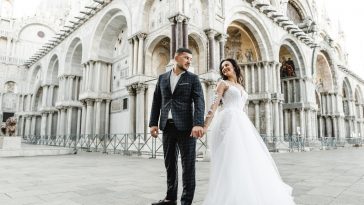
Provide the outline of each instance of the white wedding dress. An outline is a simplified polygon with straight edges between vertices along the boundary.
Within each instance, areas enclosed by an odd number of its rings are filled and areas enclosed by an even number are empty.
[[[217,120],[210,135],[211,165],[209,184],[209,189],[203,205],[290,205],[295,204],[292,195],[292,188],[283,182],[280,176],[274,161],[260,136],[243,109],[248,97],[246,92],[230,84],[222,97],[222,109],[215,120]]]

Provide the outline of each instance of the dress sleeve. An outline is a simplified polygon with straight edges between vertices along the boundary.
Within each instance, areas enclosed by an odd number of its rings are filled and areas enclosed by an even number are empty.
[[[228,84],[224,81],[223,80],[219,82],[214,93],[214,96],[213,101],[210,107],[210,108],[207,113],[204,123],[204,128],[208,128],[218,107],[222,98],[223,95],[227,88],[228,88]]]

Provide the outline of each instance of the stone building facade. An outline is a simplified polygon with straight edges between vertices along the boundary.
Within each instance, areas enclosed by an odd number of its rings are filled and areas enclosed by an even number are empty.
[[[314,140],[324,137],[331,137],[339,139],[360,137],[364,135],[363,91],[364,81],[347,68],[344,35],[342,31],[331,32],[326,16],[317,8],[314,1],[306,0],[212,0],[98,0],[86,7],[49,41],[24,63],[24,89],[16,94],[16,113],[20,125],[17,133],[24,136],[87,135],[96,135],[120,133],[147,133],[149,114],[157,76],[171,68],[173,55],[177,47],[184,46],[189,47],[193,52],[193,62],[190,70],[199,75],[205,94],[208,109],[213,91],[219,78],[218,66],[221,59],[231,57],[237,59],[244,75],[244,86],[249,95],[249,103],[244,108],[261,135],[277,137],[295,135]]]

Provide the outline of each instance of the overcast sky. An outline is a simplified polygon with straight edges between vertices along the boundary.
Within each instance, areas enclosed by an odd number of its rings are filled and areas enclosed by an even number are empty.
[[[345,33],[346,39],[346,50],[349,55],[349,65],[348,67],[362,78],[364,79],[364,23],[362,22],[364,19],[364,1],[360,0],[316,0],[319,7],[323,2],[326,6],[327,12],[331,19],[332,24],[336,29],[338,24],[338,20],[341,22],[341,26]],[[30,15],[33,13],[40,1],[41,0],[16,0],[15,7],[18,9],[14,12],[17,16]]]

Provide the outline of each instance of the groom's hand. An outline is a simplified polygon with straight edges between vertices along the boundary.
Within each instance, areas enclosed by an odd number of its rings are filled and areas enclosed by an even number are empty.
[[[152,137],[157,138],[158,137],[158,133],[159,131],[158,126],[154,126],[150,127],[150,132],[152,136]]]
[[[204,131],[203,127],[199,126],[194,126],[192,129],[190,136],[198,138],[200,138],[204,135]]]

